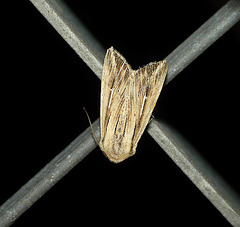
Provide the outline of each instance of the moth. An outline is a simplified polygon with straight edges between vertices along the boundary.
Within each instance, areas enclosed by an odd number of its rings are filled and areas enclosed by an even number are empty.
[[[111,162],[118,163],[135,154],[138,142],[148,123],[161,91],[167,72],[167,63],[165,60],[151,63],[137,70],[133,70],[122,55],[112,47],[106,51],[107,52],[105,57],[102,76],[101,89],[100,125],[101,129],[101,138],[99,144],[101,149]]]

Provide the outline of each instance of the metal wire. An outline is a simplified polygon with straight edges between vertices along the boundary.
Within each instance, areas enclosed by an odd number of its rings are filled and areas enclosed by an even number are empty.
[[[208,20],[201,26],[188,38],[172,52],[166,57],[169,67],[168,75],[166,79],[166,83],[170,82],[173,78],[177,75],[193,61],[201,54],[218,39],[235,24],[239,21],[240,17],[240,4],[239,0],[232,0],[226,4],[219,10]]]
[[[181,169],[216,207],[233,226],[240,226],[240,214],[239,199],[210,167],[188,144],[185,140],[179,138],[179,134],[170,129],[167,125],[153,119],[147,130],[156,141],[168,154]],[[89,127],[65,149],[49,163],[35,176],[8,200],[0,207],[0,226],[8,226],[13,222],[66,174],[92,150],[96,147],[96,143],[93,138]],[[48,0],[44,1],[38,0],[30,0],[36,7],[60,34],[95,73],[100,79],[102,70],[102,63],[104,52],[99,44],[61,1]],[[169,69],[167,82],[171,81],[172,79],[240,19],[240,6],[238,0],[231,0],[215,14],[184,42],[166,58],[169,63]],[[99,138],[99,119],[92,124],[97,135]]]
[[[0,207],[0,226],[3,227],[8,226],[12,223],[23,213],[29,208],[43,195],[52,187],[64,176],[75,166],[88,154],[97,146],[97,144],[92,136],[91,132],[91,128],[89,127],[82,133],[69,145],[61,152],[39,172],[18,191]],[[100,135],[99,127],[99,121],[96,121],[92,124],[97,137],[101,136]]]
[[[47,0],[43,1],[39,0],[30,0],[32,3],[47,20],[72,48],[97,76],[101,79],[102,69],[105,52],[101,45],[92,35],[88,30],[74,14],[62,0]]]
[[[149,133],[154,139],[171,158],[178,166],[189,178],[196,186],[211,202],[222,214],[233,226],[240,226],[240,198],[217,173],[199,154],[181,135],[167,124],[157,120],[153,120],[151,124],[149,125],[148,130]]]

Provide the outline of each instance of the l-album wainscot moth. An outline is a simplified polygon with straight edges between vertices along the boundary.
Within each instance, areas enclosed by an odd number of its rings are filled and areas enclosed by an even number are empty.
[[[151,63],[137,70],[133,70],[122,55],[112,47],[107,50],[104,62],[101,86],[101,101],[100,116],[101,138],[99,144],[101,149],[111,162],[117,163],[121,162],[136,153],[136,148],[139,140],[149,122],[151,115],[159,96],[167,73],[167,68],[168,68],[166,60]]]

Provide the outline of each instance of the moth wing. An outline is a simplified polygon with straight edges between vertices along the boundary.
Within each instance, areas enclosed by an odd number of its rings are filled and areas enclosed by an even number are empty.
[[[135,150],[138,142],[148,123],[161,91],[167,72],[167,63],[164,59],[164,61],[160,61],[156,63],[152,63],[134,72],[136,73],[134,78],[135,82],[134,101],[135,102],[134,106],[138,106],[135,112],[136,114],[136,122],[135,133],[133,139],[133,145],[134,145],[133,149]]]
[[[126,86],[120,86],[128,83],[129,75],[132,70],[130,66],[126,61],[124,57],[112,47],[108,49],[105,57],[103,70],[101,86],[101,103],[100,114],[101,134],[101,138],[105,138],[106,128],[110,117],[114,109],[112,106],[114,99],[114,103],[120,103],[121,93],[124,92],[118,89],[120,88],[122,89]]]

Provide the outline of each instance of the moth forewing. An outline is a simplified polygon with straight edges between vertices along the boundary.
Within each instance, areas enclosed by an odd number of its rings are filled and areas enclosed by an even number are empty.
[[[139,113],[138,116],[138,124],[136,124],[135,134],[134,135],[133,139],[134,149],[136,149],[137,145],[137,144],[147,125],[152,114],[152,112],[155,106],[159,96],[166,76],[167,70],[167,62],[165,61],[160,61],[156,63],[151,63],[143,68],[136,71],[136,74],[135,79],[139,78],[140,80],[140,84],[138,81],[135,85],[139,87],[139,91],[136,95],[135,93],[136,99],[140,100],[139,101],[138,103],[141,107],[142,108],[138,108]]]
[[[134,71],[122,55],[112,48],[107,50],[104,62],[101,89],[101,106],[100,115],[101,137],[99,145],[101,149],[110,160],[116,163],[120,162],[133,155],[136,151],[137,144],[142,134],[148,123],[162,88],[167,71],[167,61],[162,61],[155,63],[151,63],[144,67]]]

